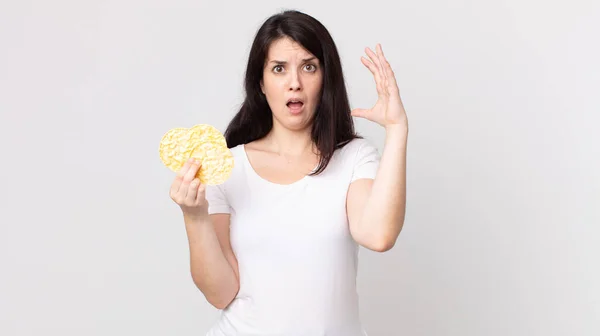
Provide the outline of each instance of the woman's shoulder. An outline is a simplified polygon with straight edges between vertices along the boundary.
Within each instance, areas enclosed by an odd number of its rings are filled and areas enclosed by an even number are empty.
[[[239,144],[229,149],[233,158],[233,170],[232,174],[239,172],[241,167],[245,164],[245,153],[244,146],[243,144]]]
[[[243,144],[239,144],[229,149],[233,156],[236,160],[244,155],[245,155],[244,150],[244,146]]]
[[[349,173],[350,174],[366,160],[373,161],[377,161],[379,153],[377,148],[371,140],[363,138],[354,138],[336,149],[328,165],[328,171],[333,175]]]
[[[363,153],[368,152],[377,152],[378,150],[374,143],[370,140],[362,137],[360,138],[355,138],[351,140],[342,147],[337,151],[340,156],[346,159],[355,159]]]

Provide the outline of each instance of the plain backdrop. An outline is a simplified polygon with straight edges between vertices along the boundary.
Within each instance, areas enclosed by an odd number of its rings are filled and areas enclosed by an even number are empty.
[[[243,99],[242,82],[249,48],[257,28],[269,16],[285,8],[303,10],[325,23],[341,52],[352,107],[370,107],[377,100],[372,74],[359,62],[365,47],[381,43],[396,73],[409,121],[407,209],[405,226],[394,250],[382,254],[361,250],[359,280],[362,317],[370,335],[453,336],[595,336],[600,335],[600,104],[597,98],[600,90],[600,4],[596,1],[499,0],[493,1],[375,1],[339,2],[310,1],[212,2],[178,0],[162,1],[5,1],[0,4],[0,208],[0,336],[203,335],[218,315],[191,282],[187,241],[180,211],[167,194],[174,175],[159,161],[158,142],[168,129],[208,122],[223,131]],[[356,119],[359,132],[382,148],[384,131],[373,123]]]

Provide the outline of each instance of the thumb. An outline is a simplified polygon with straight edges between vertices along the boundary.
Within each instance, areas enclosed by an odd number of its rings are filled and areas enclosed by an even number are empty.
[[[355,117],[365,118],[367,115],[368,111],[369,110],[360,108],[356,108],[351,111],[351,115]]]

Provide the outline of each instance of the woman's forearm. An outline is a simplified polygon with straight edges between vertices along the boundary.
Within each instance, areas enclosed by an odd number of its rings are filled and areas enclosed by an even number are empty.
[[[379,168],[361,218],[360,226],[373,241],[377,241],[382,250],[388,250],[394,245],[404,223],[406,203],[406,156],[408,131],[405,127],[399,126],[386,129],[386,139]]]
[[[184,218],[185,225],[189,244],[190,254],[190,264],[192,277],[195,284],[204,295],[209,302],[218,309],[223,309],[234,299],[239,289],[239,283],[237,275],[232,266],[228,261],[219,242],[218,237],[210,216],[200,218]]]

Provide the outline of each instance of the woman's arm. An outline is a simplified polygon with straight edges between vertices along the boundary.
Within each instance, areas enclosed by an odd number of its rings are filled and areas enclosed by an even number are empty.
[[[380,44],[378,44],[374,53],[370,48],[365,49],[369,59],[362,57],[361,61],[372,73],[374,77],[378,94],[378,99],[375,105],[369,109],[356,108],[352,112],[353,116],[365,118],[377,123],[385,128],[386,135],[384,149],[375,179],[362,179],[354,181],[349,188],[347,204],[350,226],[354,239],[362,245],[375,251],[386,251],[393,247],[403,226],[405,214],[406,194],[406,154],[408,130],[408,121],[394,73],[384,54]]]
[[[229,214],[215,214],[200,218],[184,218],[185,225],[189,244],[191,273],[194,283],[205,296],[209,303],[218,309],[223,309],[230,304],[237,294],[239,287],[239,273],[236,259],[232,251],[229,241]]]
[[[359,179],[350,184],[347,199],[347,208],[351,233],[354,239],[361,245],[372,250],[382,252],[391,249],[394,245],[404,224],[406,201],[406,159],[407,137],[408,131],[406,127],[398,126],[391,126],[386,128],[386,135],[384,148],[377,173],[375,179]]]
[[[219,309],[223,309],[233,300],[239,289],[238,270],[237,261],[232,251],[229,239],[229,231],[230,215],[224,212],[226,201],[223,195],[218,195],[219,189],[215,187],[202,185],[196,175],[200,166],[199,162],[190,159],[181,168],[171,186],[170,197],[181,207],[190,250],[190,265],[192,277],[195,284],[205,296],[209,303]],[[210,210],[209,197],[213,207],[218,204],[221,209],[217,210]]]

